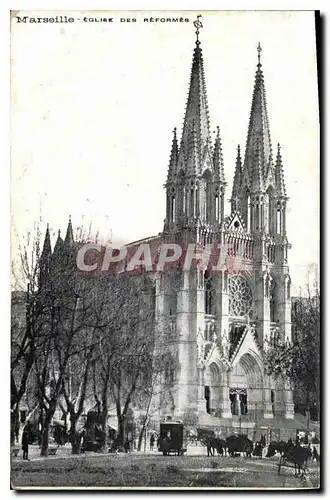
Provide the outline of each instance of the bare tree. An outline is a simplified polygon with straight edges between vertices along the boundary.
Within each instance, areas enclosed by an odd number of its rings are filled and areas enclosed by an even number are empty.
[[[29,383],[36,353],[36,342],[40,332],[40,323],[37,318],[40,309],[36,310],[34,306],[34,297],[38,289],[38,285],[40,254],[40,241],[41,235],[39,223],[35,223],[33,232],[28,232],[22,243],[18,247],[18,261],[12,263],[12,276],[16,294],[19,289],[21,291],[19,307],[15,307],[15,300],[12,300],[11,345],[11,440],[13,443],[14,435],[14,429],[19,429],[20,425],[19,418],[19,406]]]

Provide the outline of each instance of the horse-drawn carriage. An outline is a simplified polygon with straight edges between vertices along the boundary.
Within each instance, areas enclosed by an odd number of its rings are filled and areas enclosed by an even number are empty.
[[[164,456],[165,455],[169,455],[172,453],[179,455],[183,455],[187,451],[187,447],[185,441],[183,424],[180,422],[167,422],[160,424],[160,433],[159,437],[157,441],[158,451],[162,452]]]

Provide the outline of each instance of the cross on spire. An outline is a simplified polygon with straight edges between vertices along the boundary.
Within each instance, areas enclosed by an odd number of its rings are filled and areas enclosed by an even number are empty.
[[[258,55],[258,65],[260,68],[261,64],[260,60],[261,58],[261,54],[262,48],[260,44],[260,42],[259,42],[257,47]]]
[[[198,45],[200,43],[198,38],[200,29],[204,26],[203,25],[200,20],[198,19],[202,17],[199,13],[199,15],[197,15],[197,20],[193,21],[195,22],[193,23],[196,29],[196,44]]]

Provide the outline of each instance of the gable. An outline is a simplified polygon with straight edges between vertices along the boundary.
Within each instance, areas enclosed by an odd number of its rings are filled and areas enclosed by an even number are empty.
[[[243,221],[239,212],[236,211],[228,217],[226,223],[226,229],[229,231],[234,231],[239,232],[246,231],[245,225]]]

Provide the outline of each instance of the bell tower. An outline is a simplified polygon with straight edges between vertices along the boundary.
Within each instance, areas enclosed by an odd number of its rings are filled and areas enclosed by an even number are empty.
[[[244,162],[242,162],[239,146],[238,148],[231,200],[231,213],[239,212],[245,224],[247,233],[253,238],[254,311],[259,343],[262,349],[267,347],[267,343],[274,340],[285,342],[291,342],[291,314],[290,279],[288,263],[288,250],[291,246],[288,241],[286,231],[286,212],[288,199],[286,192],[280,144],[277,145],[277,155],[274,163],[273,159],[272,148],[267,108],[265,84],[261,61],[261,45],[257,44],[258,58],[245,152]],[[276,400],[278,410],[290,418],[293,416],[292,393],[286,380],[276,384]],[[270,387],[266,387],[264,400],[266,408],[269,401]],[[267,381],[271,385],[275,382]]]
[[[199,20],[194,22],[196,29],[196,39],[193,57],[188,96],[180,144],[178,140],[176,127],[174,131],[166,184],[166,217],[164,223],[164,233],[172,235],[179,232],[185,234],[189,241],[200,241],[200,232],[202,228],[215,233],[219,231],[224,219],[224,197],[226,184],[224,176],[222,150],[219,127],[215,133],[213,144],[211,139],[208,106],[202,50],[199,38],[199,31],[202,26]]]

